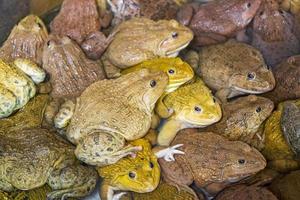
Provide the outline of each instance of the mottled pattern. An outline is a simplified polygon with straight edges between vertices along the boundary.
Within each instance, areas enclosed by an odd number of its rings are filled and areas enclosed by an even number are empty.
[[[231,182],[237,181],[261,170],[266,166],[266,162],[262,155],[255,149],[246,144],[239,141],[230,141],[219,135],[209,132],[201,133],[193,129],[187,129],[178,133],[171,145],[180,144],[184,145],[179,149],[186,153],[185,154],[175,156],[176,161],[172,162],[167,162],[162,159],[159,159],[163,174],[166,179],[180,185],[189,185],[194,181],[198,187],[201,187],[205,189],[209,192],[215,193],[219,191],[209,189],[210,185],[217,184],[221,186],[216,190],[220,190]]]
[[[0,158],[0,189],[6,191],[12,191],[14,188],[22,190],[27,190],[39,187],[47,183],[54,191],[47,195],[49,199],[65,197],[81,197],[90,193],[96,185],[97,178],[97,174],[95,170],[89,167],[83,166],[77,162],[73,153],[74,149],[70,144],[66,142],[54,133],[44,129],[29,129],[25,130],[19,131],[6,135],[2,135],[3,140],[0,141],[0,145],[2,154]]]
[[[274,68],[282,61],[290,56],[300,53],[300,45],[295,33],[293,32],[294,22],[294,17],[290,14],[284,11],[279,10],[279,6],[276,0],[265,0],[253,20],[252,33],[252,40],[251,44],[261,52],[265,60],[268,65]]]
[[[274,77],[275,75],[276,84],[275,89],[270,92],[263,95],[271,99],[276,104],[283,101],[292,99],[296,99],[300,98],[300,56],[293,56],[281,62],[273,71]]]
[[[40,65],[42,64],[42,53],[43,47],[48,36],[47,30],[42,20],[37,16],[33,15],[29,15],[20,21],[12,30],[8,38],[0,49],[0,58],[4,59],[9,62],[11,62],[17,58],[27,58]]]
[[[220,43],[220,42],[224,42],[229,38],[234,36],[249,24],[256,13],[261,3],[261,0],[220,0],[218,1],[213,1],[206,4],[198,5],[193,3],[185,5],[178,14],[178,20],[184,24],[189,26],[193,31],[195,35],[195,39],[192,45],[198,46],[202,46]]]
[[[267,189],[263,187],[259,187],[254,185],[250,186],[244,185],[235,185],[237,186],[233,186],[226,189],[216,196],[215,200],[231,200],[237,198],[240,200],[277,200],[277,197],[271,192]]]
[[[202,48],[199,52],[199,64],[197,73],[210,88],[221,93],[225,93],[219,95],[229,98],[241,95],[242,94],[254,94],[263,93],[272,90],[276,84],[272,72],[268,69],[260,52],[256,49],[249,45],[231,40],[225,43],[217,45],[213,45]]]
[[[273,110],[274,106],[273,102],[267,98],[256,96],[251,95],[246,97],[241,97],[224,104],[222,104],[223,112],[223,116],[220,122],[208,127],[204,130],[200,131],[215,131],[220,134],[231,140],[237,140],[245,142],[252,145],[252,140],[255,136],[263,122],[270,116]],[[259,142],[263,143],[263,137],[262,135]]]
[[[98,13],[96,1],[94,0],[64,0],[59,13],[50,24],[50,28],[52,33],[57,34],[63,36],[68,36],[80,44],[89,34],[95,31],[99,31],[101,26]]]
[[[125,140],[133,140],[143,137],[147,132],[150,127],[152,114],[155,104],[164,91],[168,81],[167,76],[164,72],[159,71],[153,72],[145,69],[122,76],[118,79],[104,80],[96,82],[88,87],[77,100],[74,113],[67,131],[67,135],[68,139],[77,145],[76,154],[79,159],[87,163],[100,166],[115,163],[121,158],[137,150],[136,147],[129,146],[125,147]]]
[[[44,48],[43,59],[43,68],[49,73],[52,86],[51,96],[56,97],[76,97],[80,95],[86,87],[93,83],[106,77],[100,62],[95,61],[88,59],[78,45],[73,41],[67,37],[62,37],[55,35],[50,35],[47,44]]]

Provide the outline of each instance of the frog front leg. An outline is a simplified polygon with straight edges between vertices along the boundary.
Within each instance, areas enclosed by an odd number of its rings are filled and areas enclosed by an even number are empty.
[[[88,135],[78,142],[75,152],[76,157],[80,160],[86,163],[91,165],[104,166],[115,163],[122,158],[129,155],[135,155],[135,152],[142,150],[142,147],[138,146],[125,146],[125,141],[124,137],[119,134],[115,133],[105,132],[93,132]]]
[[[64,103],[63,103],[60,109],[56,115],[54,119],[54,124],[56,128],[65,128],[69,123],[73,115],[75,109],[75,105],[73,101],[69,100],[68,100]]]
[[[54,190],[47,194],[47,199],[50,200],[59,198],[60,199],[65,199],[68,197],[82,197],[86,196],[91,193],[94,189],[96,185],[98,177],[96,170],[90,167],[81,165],[78,163],[66,166],[53,171],[50,175],[47,182],[49,186]]]
[[[101,184],[100,188],[100,192],[99,192],[101,200],[118,200],[125,194],[126,194],[125,192],[117,193],[119,194],[114,194],[114,191],[118,191],[120,189],[110,186],[108,182],[104,179]]]
[[[37,64],[28,59],[25,59],[19,58],[13,61],[14,65],[22,71],[32,79],[34,83],[38,84],[44,81],[46,74],[44,70],[37,66]]]
[[[167,120],[165,124],[164,124],[159,132],[157,141],[160,146],[169,146],[171,142],[172,142],[175,137],[177,133],[181,128],[181,123],[176,120],[174,120],[170,119],[172,120]]]
[[[7,117],[11,114],[12,114],[16,106],[17,100],[16,96],[10,91],[6,89],[3,85],[0,84],[0,118]]]
[[[161,96],[157,102],[155,109],[156,113],[162,118],[169,118],[173,113],[174,112],[172,108],[168,108],[164,103],[163,100],[164,96],[162,96],[162,98]]]
[[[162,149],[162,147],[156,147],[152,150],[155,154],[158,159],[160,158],[164,158],[164,160],[168,162],[175,161],[174,155],[178,154],[182,155],[186,153],[177,149],[178,148],[184,145],[182,144],[176,144],[178,145],[174,145],[174,146]]]

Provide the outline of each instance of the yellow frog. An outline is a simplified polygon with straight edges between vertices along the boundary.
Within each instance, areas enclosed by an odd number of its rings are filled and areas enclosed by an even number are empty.
[[[299,14],[300,8],[300,0],[278,0],[279,4],[280,2],[280,7],[287,11],[289,11],[293,14]]]
[[[172,141],[176,135],[179,130],[187,128],[202,128],[217,122],[221,119],[222,115],[221,107],[214,97],[209,89],[200,78],[196,78],[194,82],[183,86],[168,95],[164,98],[163,102],[168,108],[173,110],[173,114],[167,119],[165,124],[162,127],[159,133],[158,138],[158,144],[163,146],[166,145],[168,146]],[[160,111],[158,109],[158,115],[160,115]]]
[[[0,118],[7,117],[17,110],[23,107],[36,93],[36,88],[35,84],[41,83],[45,79],[46,73],[34,63],[28,59],[24,59],[18,58],[12,63],[8,63],[1,59],[0,60]]]
[[[126,74],[135,71],[137,71],[144,68],[163,71],[168,75],[169,79],[169,81],[164,93],[158,101],[156,105],[156,109],[160,110],[161,117],[165,118],[170,117],[171,113],[163,103],[163,99],[167,94],[172,92],[185,83],[189,81],[193,78],[194,74],[194,72],[192,68],[185,62],[184,62],[179,58],[158,58],[150,60],[142,62],[142,63],[126,69],[121,72],[122,74]]]
[[[107,200],[118,199],[125,194],[124,192],[114,195],[114,191],[131,191],[141,193],[151,192],[156,189],[160,181],[160,168],[157,159],[163,157],[166,161],[170,161],[174,160],[173,154],[185,154],[181,151],[175,149],[183,145],[179,144],[165,149],[158,148],[153,150],[150,143],[147,139],[139,139],[130,142],[130,145],[135,146],[141,146],[142,150],[131,156],[125,157],[118,161],[117,163],[98,168],[98,173],[103,179],[100,190],[100,194],[101,200]]]

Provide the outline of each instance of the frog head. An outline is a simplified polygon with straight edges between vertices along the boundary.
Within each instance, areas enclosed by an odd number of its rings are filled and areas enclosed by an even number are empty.
[[[147,69],[141,69],[141,70],[124,75],[124,78],[126,75],[126,82],[123,82],[123,87],[130,88],[131,88],[127,95],[128,102],[130,101],[134,104],[141,104],[141,107],[145,108],[145,110],[152,112],[158,99],[159,99],[165,90],[166,87],[168,83],[168,78],[167,74],[162,71],[159,71],[155,70],[155,71]]]
[[[126,157],[119,160],[116,164],[103,167],[99,169],[99,173],[104,179],[109,180],[111,186],[119,188],[121,190],[127,190],[136,192],[141,193],[150,192],[154,190],[158,186],[160,179],[160,168],[156,157],[152,151],[150,143],[145,139],[139,139],[134,141],[130,142],[130,145],[137,146],[142,146],[143,149],[137,153],[135,157]]]
[[[267,92],[272,90],[275,86],[275,80],[274,76],[272,72],[266,65],[261,54],[255,49],[249,52],[247,63],[243,63],[239,70],[233,73],[229,80],[229,86],[240,94],[259,94]],[[239,96],[236,94],[232,94],[228,97],[230,98],[235,96]]]
[[[226,120],[231,130],[236,128],[239,130],[243,129],[243,131],[249,133],[249,132],[253,133],[257,131],[262,123],[270,116],[274,107],[274,103],[267,98],[257,96],[253,95],[250,95],[245,97],[241,97],[233,101],[229,102],[226,106],[225,112],[230,113],[230,117]],[[226,128],[225,132],[228,130]],[[241,126],[242,123],[242,128]]]
[[[194,72],[192,68],[185,62],[184,62],[179,58],[158,58],[150,60],[149,60],[135,66],[126,69],[122,71],[122,74],[126,74],[133,71],[136,71],[143,68],[162,71],[166,73],[168,75],[169,81],[165,91],[167,93],[169,93],[177,89],[178,87],[192,79],[194,75]]]
[[[156,51],[158,51],[155,53],[161,57],[176,57],[180,51],[181,50],[187,47],[193,38],[193,32],[188,28],[183,25],[182,25],[175,20],[161,20],[156,23],[158,24],[151,29],[153,29],[152,31],[154,35],[155,33],[160,40],[160,41]]]
[[[47,29],[45,25],[41,19],[38,16],[34,15],[30,15],[24,18],[18,23],[17,28],[24,31],[33,32],[42,32],[47,34]]]
[[[166,97],[164,101],[168,108],[171,108],[175,111],[172,117],[185,123],[188,124],[187,127],[204,127],[212,124],[219,121],[222,117],[222,113],[220,105],[214,97],[209,89],[200,78],[196,78],[194,82],[183,86],[178,89]]]
[[[221,169],[222,179],[225,181],[232,182],[236,182],[242,179],[258,172],[266,167],[266,161],[262,154],[259,151],[245,143],[238,141],[234,141],[230,147],[230,151],[226,151],[226,164],[225,162]]]

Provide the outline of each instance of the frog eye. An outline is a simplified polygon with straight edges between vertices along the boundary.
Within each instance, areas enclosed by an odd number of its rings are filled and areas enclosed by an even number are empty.
[[[249,72],[247,75],[247,79],[250,80],[254,80],[256,76],[257,75],[253,72]]]
[[[170,74],[174,74],[176,72],[172,69],[169,69],[168,72]]]
[[[50,40],[47,41],[47,45],[49,48],[50,44]]]
[[[130,177],[128,178],[134,179],[136,176],[137,175],[133,172],[129,172],[128,176]]]
[[[150,163],[150,168],[153,169],[154,167],[154,165],[151,161]]]
[[[249,8],[251,7],[251,3],[250,2],[246,4],[246,7]]]
[[[243,159],[239,159],[238,162],[238,163],[242,165],[246,163],[247,162]]]
[[[172,34],[172,38],[174,38],[174,39],[178,37],[178,33],[177,32],[173,32]]]
[[[257,107],[256,110],[257,113],[261,112],[262,108],[261,107]]]
[[[197,113],[201,113],[202,110],[201,107],[197,106],[195,106],[194,109]]]
[[[152,88],[156,86],[156,84],[157,84],[155,80],[151,80],[150,83],[150,85]]]

